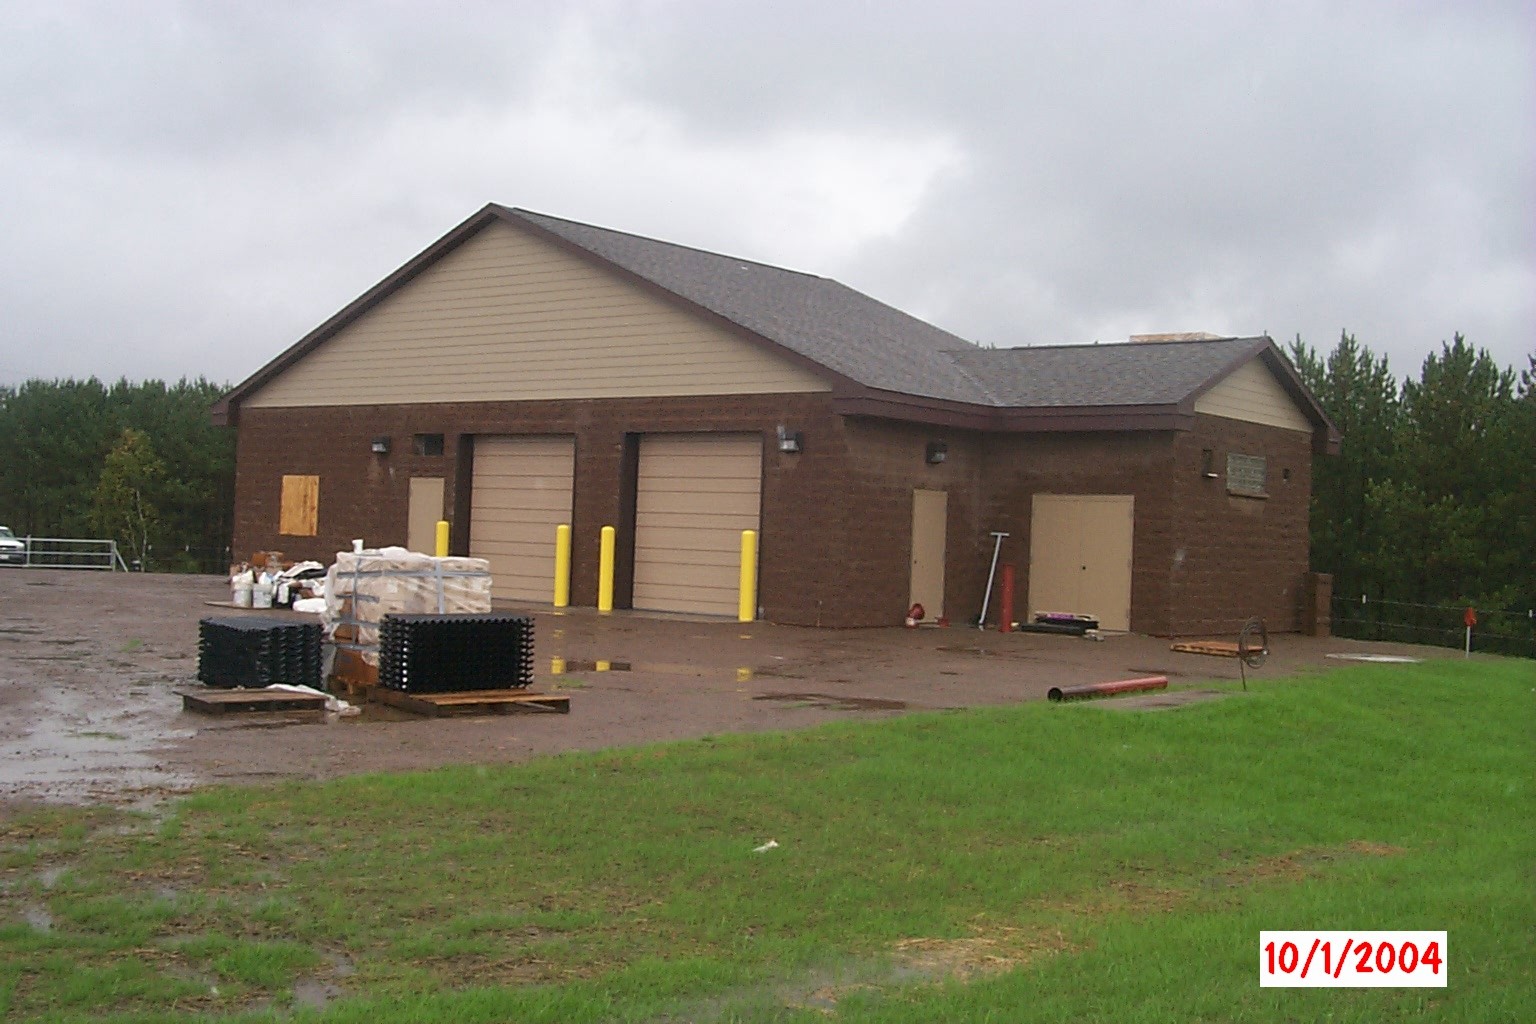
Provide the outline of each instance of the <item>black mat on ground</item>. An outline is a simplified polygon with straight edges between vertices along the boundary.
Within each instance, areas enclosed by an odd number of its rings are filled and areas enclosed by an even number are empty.
[[[320,688],[322,627],[317,623],[265,617],[244,616],[223,618],[203,618],[199,624],[199,659],[198,678],[206,685],[225,688],[261,688],[277,682]]]
[[[481,614],[390,614],[381,622],[379,684],[384,687],[412,693],[437,693],[526,688],[533,682],[534,632],[533,617],[485,613]]]

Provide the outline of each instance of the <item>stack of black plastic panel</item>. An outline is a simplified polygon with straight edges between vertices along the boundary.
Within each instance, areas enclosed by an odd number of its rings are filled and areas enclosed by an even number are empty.
[[[271,617],[203,618],[199,624],[199,679],[207,685],[226,688],[260,688],[276,683],[304,685],[318,688],[321,680],[321,627],[318,623]]]
[[[390,614],[381,623],[379,677],[380,686],[415,693],[435,693],[527,688],[533,680],[534,630],[532,617],[485,613],[481,614]]]

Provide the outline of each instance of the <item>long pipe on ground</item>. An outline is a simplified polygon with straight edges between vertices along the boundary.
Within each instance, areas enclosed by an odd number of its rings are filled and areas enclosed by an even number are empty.
[[[1066,687],[1052,687],[1047,694],[1049,700],[1055,702],[1111,696],[1129,692],[1159,690],[1166,689],[1168,682],[1167,676],[1154,676],[1143,678]]]

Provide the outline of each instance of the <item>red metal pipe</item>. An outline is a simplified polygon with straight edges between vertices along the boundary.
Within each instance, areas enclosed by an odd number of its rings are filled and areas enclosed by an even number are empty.
[[[1053,687],[1048,692],[1048,700],[1055,702],[1115,695],[1128,692],[1157,690],[1166,689],[1168,682],[1167,676],[1155,676],[1135,679],[1066,687]]]
[[[999,632],[1008,633],[1012,631],[1013,625],[1014,602],[1015,569],[1012,564],[1004,564],[1002,568],[1001,585],[1001,595]]]

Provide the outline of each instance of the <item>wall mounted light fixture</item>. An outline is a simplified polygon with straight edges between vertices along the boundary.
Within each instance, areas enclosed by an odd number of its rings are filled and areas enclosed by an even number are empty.
[[[789,431],[782,425],[777,428],[777,442],[779,451],[785,453],[798,453],[803,451],[804,447],[803,433],[796,431]]]
[[[931,441],[926,444],[925,457],[926,463],[934,465],[944,463],[947,458],[947,443],[943,441]]]
[[[382,435],[373,437],[371,444],[371,451],[375,454],[388,454],[391,448],[391,438],[387,435]]]
[[[1208,479],[1216,479],[1220,475],[1215,471],[1214,464],[1214,453],[1212,449],[1204,449],[1202,452],[1202,468],[1201,473],[1203,478]]]

